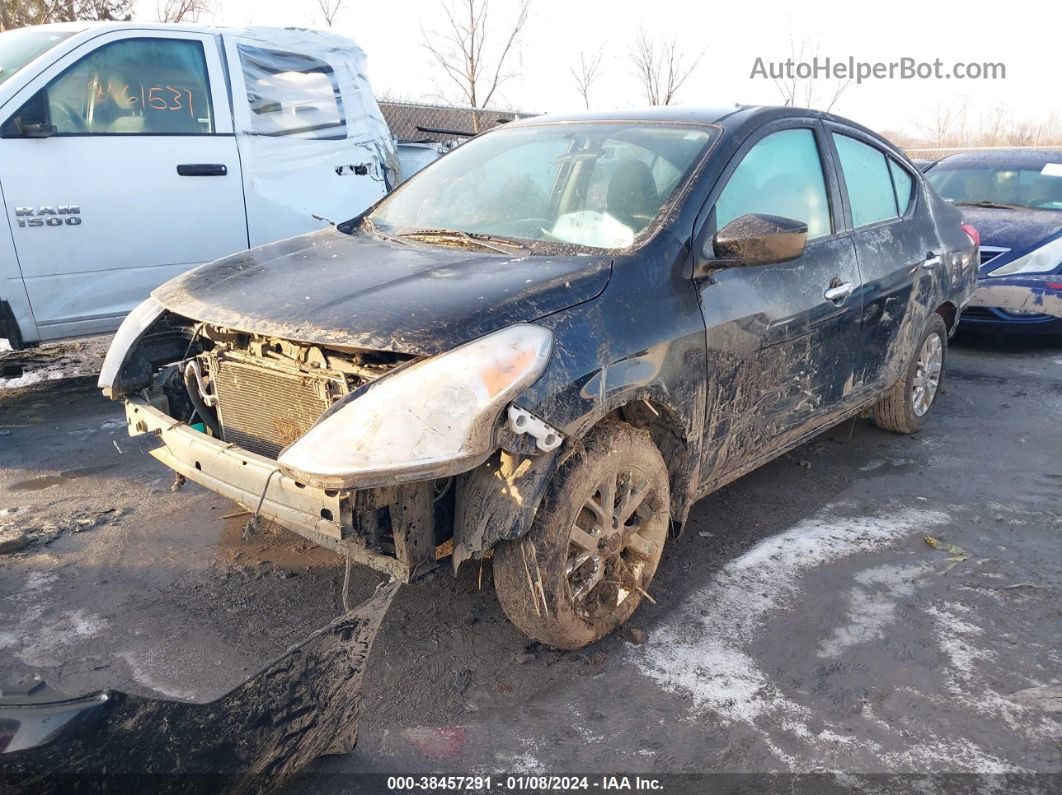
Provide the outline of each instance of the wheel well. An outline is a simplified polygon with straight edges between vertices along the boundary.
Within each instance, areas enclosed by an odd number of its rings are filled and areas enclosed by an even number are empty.
[[[936,312],[941,315],[950,333],[954,329],[957,313],[957,309],[955,305],[950,302],[946,302],[937,308]]]
[[[9,303],[0,297],[0,338],[7,338],[12,349],[18,350],[24,347],[24,343],[20,328]]]
[[[649,433],[651,439],[660,451],[668,469],[671,497],[671,514],[675,522],[684,522],[691,501],[692,475],[697,456],[691,447],[682,423],[676,414],[668,407],[648,399],[631,401],[615,409],[607,416],[614,417]]]

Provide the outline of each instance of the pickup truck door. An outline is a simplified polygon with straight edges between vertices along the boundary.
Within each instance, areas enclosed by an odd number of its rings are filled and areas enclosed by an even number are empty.
[[[375,108],[367,108],[366,101],[375,104],[364,76],[351,76],[352,54],[304,47],[290,43],[271,43],[225,33],[225,53],[232,82],[233,112],[240,140],[249,241],[252,247],[325,227],[327,218],[337,223],[352,218],[382,197],[388,188],[382,145],[389,133]]]
[[[0,180],[18,259],[41,340],[109,330],[156,286],[190,267],[248,247],[239,161],[224,73],[215,36],[196,32],[125,30],[100,34],[61,57],[0,109]]]
[[[723,267],[698,281],[701,303],[706,326],[707,390],[705,459],[702,468],[706,486],[733,478],[767,458],[851,403],[860,327],[861,281],[853,245],[840,215],[830,152],[817,121],[788,120],[762,128],[738,153],[715,191],[707,221],[713,231],[750,212],[792,218],[809,224],[808,241],[804,255],[794,261],[758,266]]]

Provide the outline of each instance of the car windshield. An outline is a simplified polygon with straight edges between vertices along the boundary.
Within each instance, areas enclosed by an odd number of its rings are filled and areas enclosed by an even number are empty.
[[[450,235],[453,239],[503,241],[507,240],[564,243],[596,249],[628,248],[645,235],[717,134],[715,128],[647,123],[558,123],[500,129],[467,142],[402,185],[378,206],[368,219],[379,232],[398,237]]]
[[[1050,163],[1040,167],[995,165],[959,165],[949,166],[943,163],[926,172],[927,179],[942,197],[957,204],[967,204],[1037,209],[1062,210],[1062,152],[1059,152],[1059,163]]]
[[[34,28],[22,28],[6,32],[0,33],[0,83],[2,83],[28,63],[55,45],[74,34],[75,31]]]

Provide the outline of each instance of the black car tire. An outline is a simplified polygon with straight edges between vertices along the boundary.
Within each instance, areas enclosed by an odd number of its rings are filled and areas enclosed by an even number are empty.
[[[942,384],[947,351],[948,331],[943,318],[937,313],[932,313],[922,334],[914,348],[905,374],[873,408],[872,417],[874,423],[883,429],[898,433],[909,434],[920,430],[925,424]],[[916,412],[915,387],[921,373],[920,355],[934,335],[939,342],[940,369],[937,382],[928,405],[922,413]]]
[[[554,475],[527,536],[500,545],[493,557],[495,589],[502,609],[515,626],[536,641],[561,649],[578,649],[610,633],[629,619],[646,593],[661,557],[669,523],[669,481],[665,461],[647,433],[616,420],[606,420],[591,432]],[[592,541],[602,545],[596,554],[587,551]]]

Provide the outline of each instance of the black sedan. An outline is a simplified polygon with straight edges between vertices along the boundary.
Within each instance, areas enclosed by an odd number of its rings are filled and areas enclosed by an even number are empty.
[[[125,400],[131,435],[144,437],[154,456],[179,473],[292,530],[399,579],[414,580],[443,564],[491,556],[497,594],[508,617],[530,637],[569,650],[591,643],[626,621],[650,591],[670,529],[682,526],[694,501],[845,419],[867,411],[885,429],[908,434],[923,426],[939,393],[948,339],[975,286],[977,247],[958,210],[941,200],[905,156],[870,130],[830,114],[792,108],[656,109],[649,111],[529,119],[482,134],[424,169],[364,214],[332,228],[243,252],[198,268],[160,287],[121,327],[99,382],[108,397]]]

